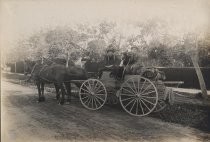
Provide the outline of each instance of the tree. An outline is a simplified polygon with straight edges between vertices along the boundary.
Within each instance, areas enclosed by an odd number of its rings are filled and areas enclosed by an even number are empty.
[[[198,36],[196,34],[190,33],[191,34],[187,34],[186,37],[185,44],[188,49],[186,49],[189,53],[191,57],[193,65],[195,69],[199,82],[201,88],[202,94],[205,99],[208,97],[207,91],[204,79],[198,63]],[[202,40],[201,38],[200,40]]]

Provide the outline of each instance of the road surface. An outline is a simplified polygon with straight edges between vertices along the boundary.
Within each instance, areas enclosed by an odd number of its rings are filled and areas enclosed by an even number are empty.
[[[52,142],[56,141],[69,142],[67,141],[78,142],[106,141],[121,142],[125,141],[144,142],[150,141],[157,142],[195,142],[206,141],[210,139],[210,135],[195,129],[175,124],[163,122],[161,120],[149,117],[142,117],[140,118],[131,116],[124,112],[122,108],[113,108],[109,106],[104,106],[101,110],[95,111],[89,111],[82,106],[78,99],[73,99],[71,104],[66,104],[62,106],[57,104],[56,99],[54,101],[55,95],[51,93],[46,93],[46,102],[42,103],[37,103],[37,90],[2,80],[1,85],[1,125],[2,123],[1,132],[1,138],[2,142]]]

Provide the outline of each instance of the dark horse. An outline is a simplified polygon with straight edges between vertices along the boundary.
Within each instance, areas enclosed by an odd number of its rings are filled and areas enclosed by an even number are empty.
[[[66,86],[66,88],[68,97],[68,101],[70,101],[71,97],[71,80],[86,80],[87,78],[86,72],[83,69],[72,64],[68,67],[65,67],[64,65],[56,63],[57,62],[52,61],[51,63],[47,62],[41,63],[41,61],[32,62],[28,61],[25,61],[25,71],[26,73],[31,71],[31,77],[29,78],[33,78],[37,86],[38,90],[39,97],[38,102],[40,102],[45,101],[44,92],[44,84],[47,83],[54,83],[56,90],[56,98],[59,99],[59,103],[62,104],[64,104],[64,97],[66,93],[65,88]],[[62,97],[61,99],[59,96],[59,89],[61,89]],[[80,87],[81,83],[80,84],[79,82],[74,84],[78,87]]]

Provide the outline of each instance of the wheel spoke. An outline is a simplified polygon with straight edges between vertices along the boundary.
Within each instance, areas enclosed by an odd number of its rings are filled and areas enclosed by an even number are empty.
[[[139,103],[137,98],[136,103],[137,101],[136,112],[136,116],[138,113],[138,103]]]
[[[157,91],[152,91],[145,93],[144,93],[140,95],[144,96],[148,94],[150,94],[155,92]]]
[[[129,97],[131,98],[121,99],[121,101],[124,101],[135,98],[133,97]]]
[[[145,105],[144,101],[140,100],[144,105],[145,107],[146,105],[146,107],[150,112],[150,110],[146,104]]]
[[[130,87],[134,94],[135,94],[135,92],[131,86],[129,86],[131,85],[126,82],[126,84]]]
[[[94,89],[95,91],[98,84],[98,80],[94,86]]]
[[[102,105],[100,101],[95,97],[95,100],[99,103],[100,107]]]
[[[127,89],[123,88],[121,89],[123,89],[132,94],[133,94],[134,97],[135,95],[136,94],[132,92]]]
[[[139,92],[141,92],[145,84],[146,80],[145,80]]]
[[[138,100],[139,103],[143,114],[144,114],[143,106],[142,105],[141,100]]]
[[[90,100],[89,100],[87,105],[88,107],[92,99],[91,97]]]
[[[162,107],[161,102],[158,102],[157,105],[159,105],[160,109]]]
[[[143,93],[151,86],[153,85],[151,84],[147,86],[146,89],[142,90],[144,91],[140,93]]]
[[[136,102],[136,100],[135,100],[131,108],[130,107],[130,112],[131,112]]]
[[[85,91],[90,94],[92,93],[88,90],[84,90],[86,89],[81,88],[81,90]]]
[[[93,109],[93,98],[91,98],[92,107]]]
[[[130,101],[125,107],[126,107],[131,103],[135,100],[134,99]]]
[[[143,98],[140,99],[142,99],[148,103],[153,104],[151,105],[155,105],[155,104]]]
[[[99,107],[97,106],[95,97],[93,98],[96,109],[97,108]]]
[[[138,85],[137,90],[139,94],[139,90],[140,88],[139,89],[140,80],[138,77]]]
[[[96,93],[101,87],[103,87],[100,83],[99,85],[95,90]]]
[[[83,103],[85,104],[91,99],[89,98]]]
[[[96,94],[100,93],[100,92],[104,91],[104,87],[103,89],[96,92]]]
[[[106,101],[102,99],[102,98],[95,95],[95,97],[103,101],[103,102]]]
[[[92,87],[90,83],[91,80],[89,80],[88,82],[87,80],[89,87],[89,91],[92,91]]]
[[[89,93],[81,93],[79,94],[90,95],[90,93]]]
[[[104,96],[106,94],[96,94],[94,95],[100,96]]]
[[[137,90],[134,80],[132,78],[133,86],[136,94],[137,92],[138,94]]]
[[[141,96],[141,97],[145,98],[149,98],[152,99],[157,97],[144,96]]]
[[[85,86],[87,90],[91,92],[90,88],[84,83],[84,87]]]
[[[90,96],[86,96],[82,98],[81,96],[81,99],[84,99]]]

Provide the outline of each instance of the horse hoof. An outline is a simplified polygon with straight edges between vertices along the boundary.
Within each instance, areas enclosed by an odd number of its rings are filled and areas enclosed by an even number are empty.
[[[62,100],[58,103],[61,105],[65,104],[64,103],[64,101]]]
[[[40,98],[37,100],[37,104],[38,103],[42,102],[42,98]]]
[[[45,97],[40,97],[37,102],[44,102],[45,101]]]
[[[55,99],[58,100],[61,98],[58,96],[57,95]]]
[[[45,101],[45,97],[41,97],[41,101],[44,102]]]
[[[61,102],[58,104],[63,105],[64,105],[64,102]]]
[[[68,102],[67,100],[66,104],[70,104],[69,100]]]

